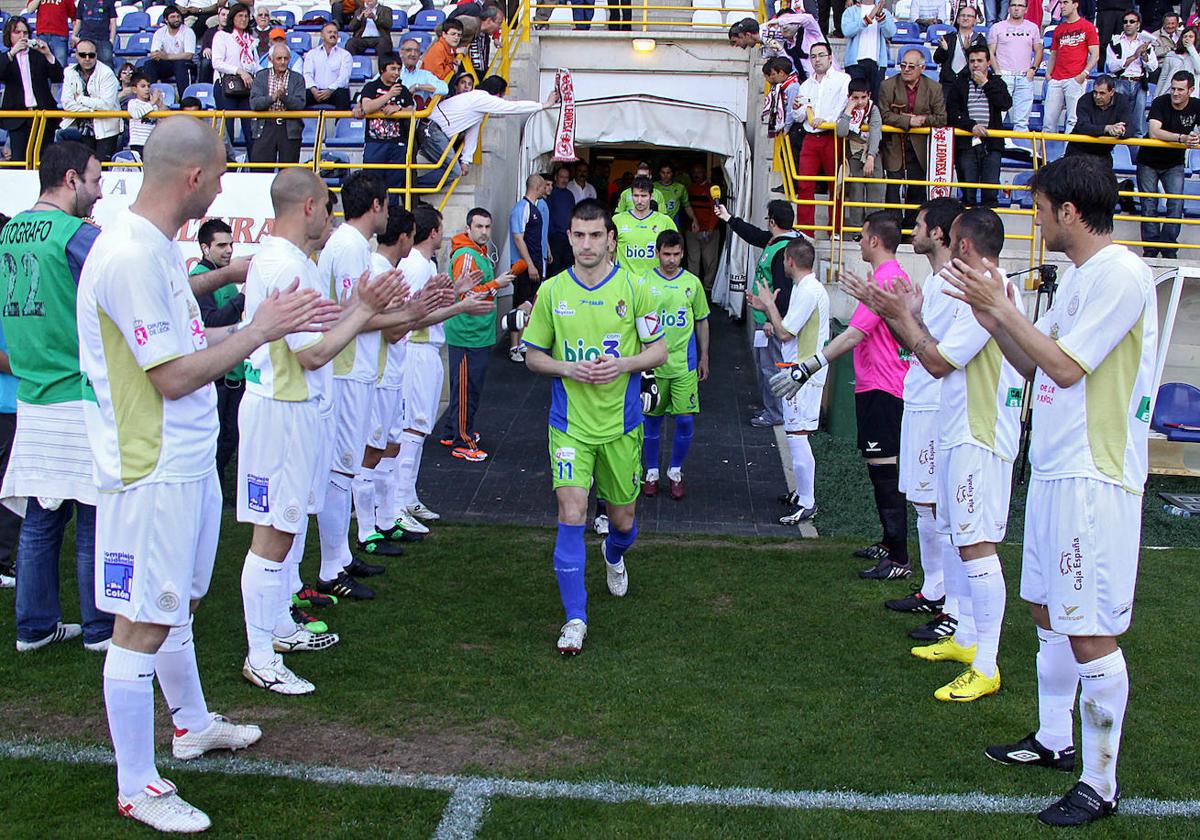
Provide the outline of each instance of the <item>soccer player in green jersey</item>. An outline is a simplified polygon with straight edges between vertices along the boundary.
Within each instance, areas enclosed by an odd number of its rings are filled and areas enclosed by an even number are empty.
[[[665,230],[677,230],[676,225],[668,216],[650,209],[652,183],[648,177],[640,176],[634,179],[631,189],[634,205],[633,209],[617,213],[613,219],[616,230],[616,262],[636,276],[644,277],[657,267],[656,242],[659,233]]]
[[[680,213],[686,215],[690,221],[690,229],[697,230],[696,220],[690,205],[687,185],[674,180],[675,169],[671,163],[662,163],[659,169],[660,180],[654,183],[655,192],[662,195],[663,203],[659,205],[659,211],[678,223],[680,219]]]
[[[709,307],[702,285],[696,276],[682,269],[684,247],[683,236],[674,230],[660,232],[656,241],[658,267],[643,279],[659,311],[659,322],[665,332],[668,351],[668,359],[655,370],[660,397],[659,402],[645,417],[644,456],[646,474],[642,492],[649,497],[658,493],[661,428],[665,414],[674,415],[675,424],[668,477],[672,500],[683,499],[682,467],[693,437],[695,414],[699,413],[698,383],[707,379],[709,363]]]
[[[624,189],[620,194],[615,208],[614,213],[619,214],[633,209],[632,186]],[[652,191],[651,202],[651,209],[661,212],[666,203],[666,199],[656,186]],[[640,162],[635,169],[634,178],[643,177],[653,181],[650,164],[646,162]]]
[[[616,229],[596,200],[583,200],[573,209],[569,231],[575,265],[542,284],[523,337],[529,370],[553,377],[549,425],[549,450],[552,479],[558,506],[558,530],[553,559],[566,619],[556,646],[562,654],[579,654],[587,633],[584,533],[589,490],[594,480],[598,497],[607,501],[611,527],[602,547],[609,591],[618,598],[627,592],[628,580],[623,557],[637,536],[635,513],[641,469],[642,419],[640,373],[665,363],[668,353],[656,308],[646,285],[622,266],[614,266],[610,257]]]

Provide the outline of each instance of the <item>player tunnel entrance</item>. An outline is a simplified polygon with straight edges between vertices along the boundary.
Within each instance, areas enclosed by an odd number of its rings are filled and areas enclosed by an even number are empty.
[[[750,152],[743,123],[729,110],[640,95],[614,97],[576,102],[576,155],[593,167],[608,168],[609,184],[616,183],[610,207],[614,206],[620,193],[639,162],[650,162],[653,177],[657,180],[662,162],[674,163],[676,181],[690,176],[691,165],[700,163],[717,172],[730,212],[743,217],[750,206]],[[712,294],[714,304],[740,313],[751,254],[747,245],[735,236],[725,243]],[[530,173],[551,171],[557,119],[557,111],[541,111],[530,117],[522,137],[520,185]],[[597,195],[603,203],[609,197]]]

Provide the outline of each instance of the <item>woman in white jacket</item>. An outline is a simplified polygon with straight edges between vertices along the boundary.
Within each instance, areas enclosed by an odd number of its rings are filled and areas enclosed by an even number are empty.
[[[1153,97],[1157,97],[1169,93],[1172,78],[1177,71],[1184,70],[1193,74],[1195,78],[1200,79],[1200,32],[1196,27],[1189,27],[1181,34],[1177,47],[1162,58],[1160,77]],[[1194,89],[1192,97],[1200,97],[1200,92]]]
[[[122,111],[119,101],[120,86],[112,69],[97,60],[97,45],[86,39],[78,41],[75,49],[78,63],[65,68],[60,104],[64,110],[76,112],[107,111]],[[81,141],[94,149],[97,159],[106,163],[118,149],[124,125],[120,117],[90,118],[69,118],[63,120],[61,130],[77,130],[82,136]]]
[[[258,71],[258,59],[255,49],[257,39],[251,27],[251,14],[248,6],[241,3],[229,5],[226,23],[213,39],[212,64],[214,71],[214,98],[217,109],[249,110],[249,92],[255,75]],[[253,119],[240,117],[247,159],[251,159],[253,140]],[[223,88],[223,79],[231,76],[240,76],[244,83],[245,95],[230,96]],[[229,141],[234,142],[234,119],[226,119],[225,123]]]

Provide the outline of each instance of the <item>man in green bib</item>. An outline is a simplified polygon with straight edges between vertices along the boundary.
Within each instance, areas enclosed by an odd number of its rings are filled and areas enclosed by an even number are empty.
[[[217,405],[220,428],[216,456],[218,476],[221,483],[224,502],[227,507],[234,507],[234,501],[226,495],[224,478],[226,468],[238,446],[238,412],[244,390],[244,367],[240,364],[216,382]],[[190,271],[190,277],[224,268],[230,264],[233,252],[232,233],[228,224],[216,217],[203,222],[196,237],[203,257]],[[232,326],[241,320],[244,307],[244,296],[232,282],[220,286],[208,293],[196,295],[204,327]]]

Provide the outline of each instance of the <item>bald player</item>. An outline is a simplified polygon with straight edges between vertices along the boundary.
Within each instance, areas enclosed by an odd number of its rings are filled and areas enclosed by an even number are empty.
[[[398,271],[383,271],[372,279],[363,273],[337,324],[327,332],[296,331],[251,352],[247,369],[246,392],[239,414],[238,521],[253,523],[253,536],[243,567],[241,585],[249,651],[241,673],[254,685],[286,696],[314,692],[314,684],[294,674],[284,663],[281,653],[324,650],[340,641],[321,621],[317,627],[299,624],[292,614],[293,573],[298,581],[299,556],[290,551],[307,529],[309,514],[317,513],[332,448],[332,359],[371,324],[372,318],[386,309],[393,298],[407,294]],[[332,231],[331,200],[326,185],[312,170],[284,169],[272,181],[271,196],[275,218],[272,235],[265,239],[250,268],[245,288],[246,317],[252,318],[271,295],[299,279],[300,289],[323,292],[316,266],[308,255],[323,245]]]
[[[262,737],[258,726],[235,724],[208,712],[199,677],[192,635],[192,615],[208,587],[215,557],[222,502],[214,466],[218,423],[213,382],[257,348],[299,330],[321,331],[339,307],[295,282],[258,305],[253,320],[207,333],[174,235],[188,220],[203,217],[219,190],[225,163],[223,143],[206,123],[180,115],[159,122],[143,153],[145,180],[134,202],[101,232],[81,274],[77,306],[87,430],[100,490],[96,531],[96,606],[115,615],[114,633],[104,666],[104,696],[117,767],[119,813],[163,831],[200,831],[212,824],[207,815],[185,802],[155,768],[153,679],[157,677],[175,726],[174,757],[192,759],[210,749],[243,749]]]

